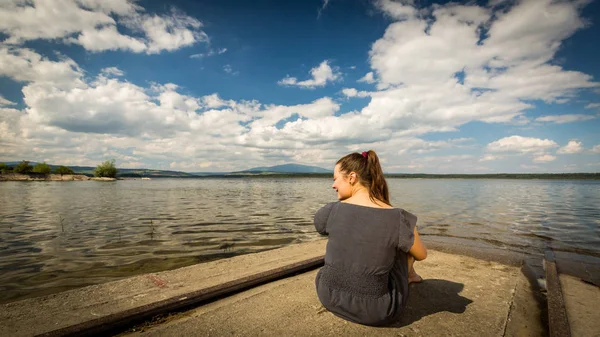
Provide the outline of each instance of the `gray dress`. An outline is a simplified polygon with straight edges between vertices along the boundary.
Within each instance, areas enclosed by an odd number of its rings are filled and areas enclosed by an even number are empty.
[[[326,251],[324,267],[318,272],[316,279],[317,294],[323,306],[336,315],[356,323],[375,326],[388,324],[398,320],[407,302],[408,290],[407,254],[414,242],[414,230],[417,219],[413,214],[398,208],[373,208],[335,201],[326,205],[316,212],[314,221],[317,231],[321,234],[329,236]]]

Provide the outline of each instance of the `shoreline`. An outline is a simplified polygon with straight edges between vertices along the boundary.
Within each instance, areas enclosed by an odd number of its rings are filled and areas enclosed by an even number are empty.
[[[31,173],[27,174],[13,173],[4,173],[0,175],[0,181],[91,181],[116,181],[118,178],[98,177],[91,177],[81,174],[53,174]]]
[[[412,174],[395,174],[385,174],[386,179],[408,179],[425,180],[429,179],[436,180],[478,180],[540,180],[563,181],[593,181],[600,180],[600,173],[548,173],[538,174],[520,173],[508,174],[504,173],[494,174],[422,174],[418,173]],[[282,179],[305,178],[331,178],[331,173],[290,173],[268,172],[266,173],[232,173],[201,175],[175,176],[158,174],[145,176],[131,175],[126,173],[111,179],[120,180],[142,180],[165,179],[267,179],[271,178]],[[32,173],[27,174],[11,173],[0,173],[0,181],[74,181],[94,180],[86,174],[76,174],[68,175]],[[76,179],[69,179],[72,175]]]

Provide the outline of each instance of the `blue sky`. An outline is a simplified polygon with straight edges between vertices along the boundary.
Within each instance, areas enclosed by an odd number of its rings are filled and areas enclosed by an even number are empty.
[[[256,166],[298,163],[331,168],[338,158],[351,151],[377,150],[386,172],[465,173],[523,172],[600,172],[600,48],[595,42],[599,34],[600,2],[583,1],[482,1],[465,3],[349,0],[309,1],[123,1],[64,0],[31,1],[13,0],[0,3],[0,161],[28,160],[70,165],[93,165],[114,157],[119,167],[168,169],[192,172],[238,170]]]

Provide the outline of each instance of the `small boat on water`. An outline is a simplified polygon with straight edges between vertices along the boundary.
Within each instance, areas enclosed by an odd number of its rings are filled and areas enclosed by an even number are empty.
[[[141,180],[151,180],[151,178],[147,177],[142,177]]]

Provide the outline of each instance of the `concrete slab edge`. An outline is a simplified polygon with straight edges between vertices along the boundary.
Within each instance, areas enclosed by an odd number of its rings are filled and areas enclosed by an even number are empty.
[[[320,267],[324,262],[324,256],[319,256],[255,274],[211,287],[202,289],[131,309],[105,316],[78,324],[43,333],[37,336],[86,336],[104,334],[125,329],[127,327],[148,319],[156,315],[183,310],[209,301],[279,279]]]

